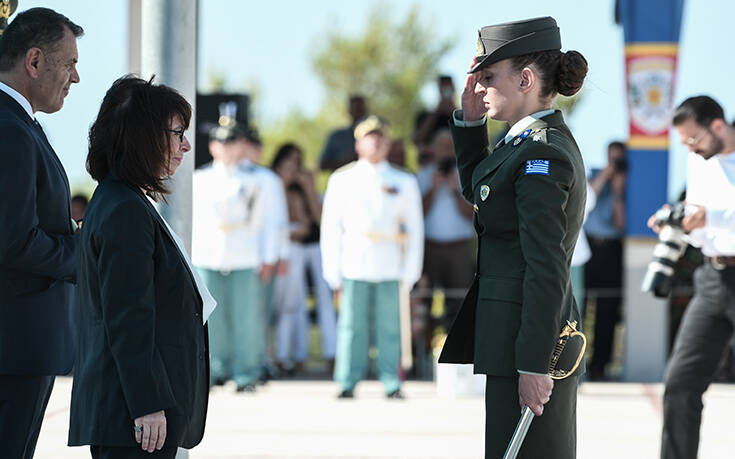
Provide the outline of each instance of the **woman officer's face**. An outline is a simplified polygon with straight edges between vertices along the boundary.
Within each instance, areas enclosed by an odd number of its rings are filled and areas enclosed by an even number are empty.
[[[489,118],[496,120],[507,121],[516,119],[523,101],[520,83],[521,79],[520,73],[512,68],[511,59],[505,59],[490,65],[477,72],[476,82],[474,90],[476,95],[484,94],[482,99]]]

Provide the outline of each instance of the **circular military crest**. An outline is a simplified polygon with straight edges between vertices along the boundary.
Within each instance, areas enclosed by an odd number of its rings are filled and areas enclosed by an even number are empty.
[[[651,56],[633,59],[629,62],[628,85],[628,99],[630,110],[631,122],[638,130],[647,135],[658,135],[666,132],[670,121],[670,109],[672,101],[675,61],[668,57]]]
[[[480,189],[480,197],[482,201],[485,201],[488,197],[490,193],[490,189],[488,185],[482,185]]]

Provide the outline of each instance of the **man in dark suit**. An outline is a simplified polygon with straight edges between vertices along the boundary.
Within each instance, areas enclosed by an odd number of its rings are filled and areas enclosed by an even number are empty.
[[[32,458],[55,375],[67,374],[72,369],[76,344],[71,301],[78,263],[76,225],[71,219],[70,188],[63,167],[34,116],[34,112],[54,113],[60,109],[72,83],[78,83],[76,38],[82,35],[83,29],[51,9],[35,8],[19,14],[0,37],[0,197],[0,221],[3,227],[0,233],[0,443],[3,457]]]

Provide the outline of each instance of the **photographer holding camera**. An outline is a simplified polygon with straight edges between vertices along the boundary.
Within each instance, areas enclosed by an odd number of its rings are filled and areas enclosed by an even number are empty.
[[[594,353],[588,368],[588,376],[591,381],[606,380],[605,368],[611,359],[615,328],[621,317],[623,269],[623,238],[625,227],[625,192],[627,172],[626,148],[624,144],[616,141],[608,144],[608,162],[606,167],[592,176],[589,183],[597,197],[595,206],[589,213],[584,228],[590,247],[591,257],[585,266],[585,306],[590,296],[595,298]]]
[[[419,114],[416,120],[416,129],[413,135],[413,140],[417,147],[421,150],[431,142],[438,131],[442,129],[447,129],[453,112],[456,108],[455,102],[456,96],[454,84],[451,76],[445,75],[440,75],[437,81],[438,85],[439,99],[436,107],[433,111],[423,112]]]
[[[425,232],[424,273],[431,288],[438,287],[445,289],[467,289],[472,282],[474,271],[474,230],[472,224],[473,207],[461,196],[452,138],[448,129],[440,129],[435,135],[430,145],[435,160],[418,171],[417,177],[422,195]],[[445,309],[442,324],[447,330],[461,304],[462,296],[452,292],[446,296]]]
[[[665,377],[664,417],[661,452],[661,459],[697,458],[703,394],[712,381],[720,359],[733,334],[735,323],[735,129],[724,120],[724,112],[720,105],[710,97],[698,96],[687,99],[675,110],[672,122],[684,145],[699,156],[689,160],[686,212],[680,222],[689,243],[702,249],[706,261],[694,274],[695,293],[684,314]],[[649,219],[648,225],[658,233],[663,228],[656,225],[656,214]]]

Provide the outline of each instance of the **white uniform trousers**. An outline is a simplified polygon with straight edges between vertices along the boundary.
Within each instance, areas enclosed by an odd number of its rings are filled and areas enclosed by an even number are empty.
[[[305,361],[308,353],[309,329],[306,308],[306,301],[307,293],[305,271],[305,250],[302,244],[291,242],[289,247],[288,258],[288,268],[287,273],[276,278],[275,298],[277,319],[277,337],[276,358],[280,363]]]
[[[321,334],[322,354],[324,359],[334,359],[336,351],[336,313],[333,301],[332,293],[327,283],[323,277],[321,252],[319,242],[315,242],[304,245],[306,267],[311,278],[317,313],[318,322]]]

